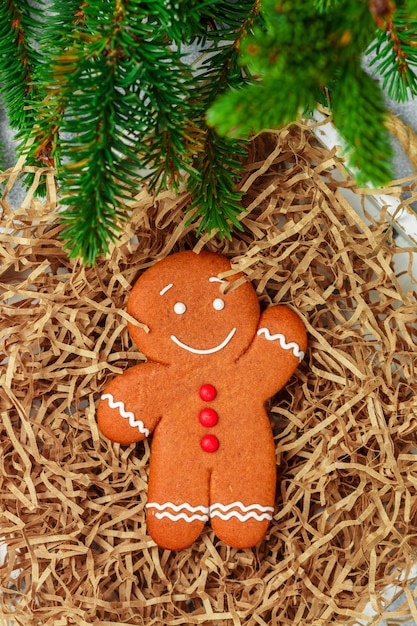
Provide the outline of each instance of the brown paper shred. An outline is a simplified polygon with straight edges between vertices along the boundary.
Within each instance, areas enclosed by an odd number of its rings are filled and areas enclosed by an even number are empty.
[[[412,617],[417,621],[415,575],[417,539],[417,354],[416,295],[415,282],[408,291],[394,265],[399,251],[411,270],[413,248],[397,249],[391,219],[383,208],[380,222],[358,217],[345,196],[347,191],[364,200],[371,193],[340,177],[345,167],[334,151],[325,150],[306,126],[291,126],[278,133],[265,133],[254,139],[239,187],[243,190],[242,231],[223,241],[213,233],[196,236],[197,225],[187,225],[189,194],[165,192],[155,198],[143,188],[129,204],[132,218],[107,258],[91,269],[68,259],[58,238],[57,194],[53,170],[29,168],[22,161],[0,176],[5,185],[0,217],[0,388],[0,535],[7,546],[7,558],[0,566],[1,620],[23,626],[146,625],[271,626],[352,626],[365,619],[364,608],[368,602],[375,614],[368,623]],[[276,444],[278,480],[275,515],[264,541],[251,550],[234,550],[216,539],[208,525],[195,545],[179,553],[160,550],[147,535],[144,509],[151,442],[124,447],[104,440],[96,425],[96,405],[108,380],[144,358],[130,339],[126,323],[140,324],[126,313],[127,294],[140,273],[165,256],[181,249],[213,250],[231,258],[232,274],[244,272],[233,286],[251,279],[263,307],[282,302],[299,312],[309,331],[308,355],[284,390],[268,403]],[[36,174],[22,206],[12,211],[7,197],[22,171]],[[415,181],[407,179],[382,191],[407,207],[417,200]],[[388,589],[394,584],[403,604],[390,614]],[[35,198],[36,185],[46,180],[47,199]]]

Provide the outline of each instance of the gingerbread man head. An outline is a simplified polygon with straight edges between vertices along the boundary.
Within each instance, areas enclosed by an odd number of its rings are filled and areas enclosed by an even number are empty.
[[[199,361],[219,358],[233,360],[238,358],[249,346],[256,332],[259,315],[259,303],[251,283],[243,283],[233,290],[233,284],[242,274],[236,274],[228,278],[218,278],[230,269],[230,262],[224,257],[203,251],[198,255],[189,250],[167,257],[146,271],[137,281],[130,295],[127,308],[130,315],[149,328],[149,332],[130,324],[129,330],[134,341],[148,358],[158,362],[170,364],[187,362],[191,367],[198,366]]]

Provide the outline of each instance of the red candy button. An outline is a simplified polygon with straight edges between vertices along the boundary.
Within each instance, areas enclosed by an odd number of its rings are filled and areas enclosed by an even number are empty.
[[[213,435],[206,435],[201,439],[200,444],[203,451],[210,453],[215,452],[218,448],[219,446],[219,442],[217,438]]]
[[[209,384],[205,384],[203,385],[202,385],[199,391],[200,398],[204,401],[209,402],[215,399],[217,393],[216,389],[213,385]]]
[[[208,407],[201,410],[199,416],[199,420],[201,424],[205,427],[209,428],[215,426],[218,421],[218,416],[217,412],[213,409]]]

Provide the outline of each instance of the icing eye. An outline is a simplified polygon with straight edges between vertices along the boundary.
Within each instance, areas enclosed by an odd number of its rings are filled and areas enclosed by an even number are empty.
[[[174,312],[179,315],[184,314],[186,310],[186,306],[185,304],[181,302],[177,302],[174,306]]]
[[[213,308],[218,311],[220,311],[224,308],[225,304],[223,300],[220,298],[216,298],[213,302]]]

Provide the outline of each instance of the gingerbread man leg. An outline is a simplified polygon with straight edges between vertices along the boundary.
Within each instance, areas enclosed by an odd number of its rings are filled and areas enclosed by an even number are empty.
[[[250,548],[257,544],[264,536],[272,518],[274,510],[276,475],[276,468],[275,463],[271,461],[271,455],[264,457],[259,450],[252,460],[243,454],[241,463],[228,464],[227,471],[221,465],[214,470],[211,477],[210,496],[210,515],[211,525],[216,535],[227,544],[237,548]]]
[[[181,458],[181,454],[173,455],[160,452],[156,455],[153,449],[150,467],[148,492],[147,513],[147,527],[150,535],[157,544],[165,549],[180,550],[189,546],[197,539],[209,518],[209,474],[206,468],[197,464],[190,458]],[[154,440],[153,448],[157,447]]]

